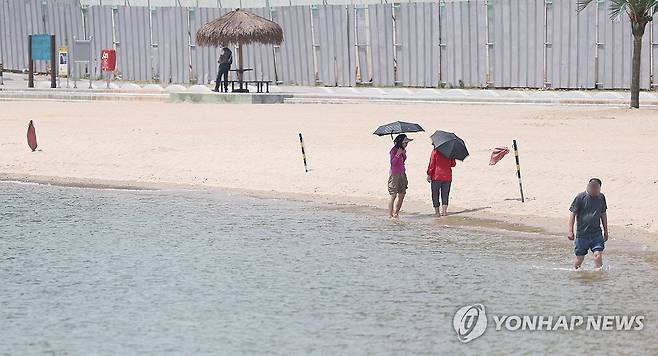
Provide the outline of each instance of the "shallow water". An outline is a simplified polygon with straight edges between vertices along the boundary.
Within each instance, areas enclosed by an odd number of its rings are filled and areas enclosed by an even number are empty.
[[[658,354],[658,314],[656,256],[651,253],[624,253],[611,242],[606,253],[607,271],[570,271],[572,246],[548,237],[502,232],[480,232],[439,226],[426,219],[410,219],[393,222],[376,215],[312,204],[231,196],[218,192],[182,191],[128,191],[85,189],[6,183],[0,183],[0,354],[97,354],[102,355],[161,354],[452,354],[569,353],[582,352]],[[553,315],[645,315],[645,328],[640,331],[496,331],[490,326],[481,338],[462,345],[452,327],[453,315],[460,306],[483,302],[488,314]],[[589,257],[585,268],[592,269]]]

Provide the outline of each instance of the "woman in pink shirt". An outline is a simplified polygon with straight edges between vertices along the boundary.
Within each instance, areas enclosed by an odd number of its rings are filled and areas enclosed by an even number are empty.
[[[427,173],[427,181],[431,183],[431,187],[433,204],[436,216],[446,216],[447,212],[449,196],[452,178],[452,167],[455,167],[456,163],[454,159],[450,159],[446,157],[436,149],[433,149],[431,155]]]
[[[404,134],[399,134],[394,140],[395,145],[390,152],[390,172],[388,183],[388,189],[390,196],[389,206],[388,204],[390,218],[398,218],[399,214],[406,192],[408,186],[408,182],[405,170],[406,151],[407,143],[413,140],[409,138]]]

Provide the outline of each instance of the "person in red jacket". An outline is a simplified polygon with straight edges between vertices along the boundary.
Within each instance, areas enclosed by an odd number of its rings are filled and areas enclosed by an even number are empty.
[[[456,166],[455,160],[446,157],[436,149],[433,149],[431,155],[427,172],[427,180],[431,185],[432,199],[435,210],[435,214],[438,216],[446,216],[447,212],[452,176],[452,167]]]

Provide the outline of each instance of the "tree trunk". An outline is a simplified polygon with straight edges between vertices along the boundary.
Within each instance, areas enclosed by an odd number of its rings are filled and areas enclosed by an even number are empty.
[[[632,68],[631,93],[631,99],[630,108],[639,108],[640,81],[641,64],[642,34],[634,34],[634,41],[632,63]]]

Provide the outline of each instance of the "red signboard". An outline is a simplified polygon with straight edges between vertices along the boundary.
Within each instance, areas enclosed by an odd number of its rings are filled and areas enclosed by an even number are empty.
[[[102,49],[101,52],[101,69],[102,71],[111,72],[116,70],[116,50],[112,49]]]

